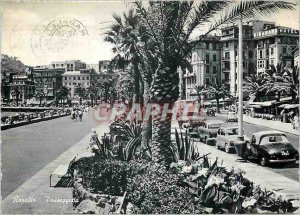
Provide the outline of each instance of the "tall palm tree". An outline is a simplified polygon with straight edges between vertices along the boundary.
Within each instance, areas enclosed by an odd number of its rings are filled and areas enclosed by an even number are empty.
[[[69,88],[65,86],[61,86],[57,91],[56,94],[57,96],[58,97],[56,98],[61,100],[61,104],[63,104],[63,100],[66,99],[68,100],[68,97],[70,90]]]
[[[141,2],[134,2],[137,8],[137,12],[140,17],[140,24],[147,29],[147,33],[153,42],[157,51],[159,60],[159,66],[154,75],[150,90],[150,96],[151,102],[160,103],[168,103],[171,109],[179,95],[179,86],[178,88],[179,78],[177,72],[179,66],[184,67],[186,59],[197,42],[190,42],[190,36],[198,26],[208,24],[210,29],[199,37],[201,39],[215,30],[220,26],[231,21],[235,21],[241,18],[245,19],[252,18],[260,14],[264,15],[276,12],[280,9],[294,9],[294,4],[278,1],[243,1],[233,4],[228,1],[203,1],[196,3],[192,2],[174,1],[153,2],[151,1],[148,6],[143,6]],[[172,116],[170,113],[164,121],[158,117],[153,119],[152,134],[152,145],[153,159],[157,162],[162,161],[166,163],[170,162],[171,158],[170,146],[171,142],[170,133],[171,135],[171,120]],[[217,17],[216,14],[223,14]]]
[[[259,101],[262,96],[266,93],[266,75],[262,73],[258,74],[252,74],[248,77],[246,77],[245,85],[243,87],[243,91],[251,96],[254,96],[254,99],[252,100],[256,99]]]
[[[136,102],[140,102],[141,98],[140,79],[141,76],[139,68],[139,63],[141,62],[141,58],[139,52],[139,35],[137,32],[139,17],[135,14],[133,9],[130,9],[127,14],[125,12],[122,17],[116,14],[113,15],[116,23],[112,24],[110,30],[106,32],[105,42],[106,41],[111,43],[115,45],[114,46],[113,51],[116,53],[115,60],[120,61],[116,64],[122,65],[124,70],[126,66],[131,65],[133,69],[134,73],[134,88],[135,98]]]
[[[82,99],[86,97],[86,93],[87,93],[85,88],[82,84],[78,84],[75,89],[74,92],[74,93],[78,94],[79,98],[79,103],[81,106],[82,102]]]
[[[212,83],[206,87],[208,96],[216,100],[217,108],[217,112],[220,113],[220,107],[219,100],[222,98],[228,97],[230,96],[230,92],[228,83],[222,82],[217,81]]]
[[[273,65],[270,66],[270,69],[265,70],[266,76],[266,81],[265,85],[267,90],[267,93],[276,93],[277,99],[278,103],[279,102],[282,94],[284,93],[288,93],[289,89],[288,84],[287,86],[285,77],[288,73],[288,69],[282,64],[284,63],[278,63],[276,67]]]
[[[17,88],[13,88],[13,90],[11,92],[12,97],[15,99],[16,103],[17,107],[19,103],[19,98],[21,94],[21,93]]]
[[[93,101],[95,101],[95,105],[97,105],[97,98],[99,97],[100,87],[95,85],[92,85],[90,86],[86,89],[89,95],[91,100],[91,104],[92,106],[94,105]]]

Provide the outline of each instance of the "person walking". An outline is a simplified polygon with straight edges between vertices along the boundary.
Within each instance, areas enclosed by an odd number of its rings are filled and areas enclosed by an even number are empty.
[[[82,119],[83,113],[81,109],[78,111],[79,120],[82,121]]]

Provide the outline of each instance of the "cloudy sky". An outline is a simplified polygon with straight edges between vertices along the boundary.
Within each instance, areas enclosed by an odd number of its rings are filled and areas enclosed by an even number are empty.
[[[112,13],[121,13],[129,7],[125,0],[120,1],[100,1],[78,2],[66,1],[62,2],[54,1],[50,2],[26,3],[2,1],[1,53],[17,57],[26,64],[34,66],[39,65],[48,64],[52,61],[62,60],[79,59],[88,63],[96,63],[100,60],[109,60],[112,56],[111,47],[109,43],[104,42],[102,34],[113,20]],[[299,9],[292,11],[283,11],[278,14],[263,18],[264,20],[275,21],[277,25],[285,26],[299,29]],[[59,28],[61,22],[67,22],[69,27]]]

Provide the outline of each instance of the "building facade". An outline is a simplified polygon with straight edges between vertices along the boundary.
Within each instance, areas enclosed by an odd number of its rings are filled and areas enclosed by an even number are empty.
[[[299,42],[299,30],[294,30],[290,28],[278,26],[278,27],[273,26],[264,30],[254,33],[254,39],[257,44],[256,48],[257,54],[257,73],[261,73],[270,68],[270,65],[276,65],[283,62],[283,65],[289,67],[293,66],[294,57],[293,52],[296,49]]]
[[[216,82],[221,80],[221,60],[220,56],[221,44],[218,37],[214,36],[215,37],[208,37],[202,40],[196,45],[192,51],[190,62],[192,67],[192,71],[187,70],[183,71],[179,70],[181,78],[180,82],[181,84],[180,91],[182,95],[183,91],[185,99],[194,99],[198,97],[195,90],[195,86],[207,85],[211,83]],[[186,87],[183,90],[182,87]],[[184,85],[181,83],[185,83]]]
[[[108,60],[101,60],[101,62],[100,60],[98,64],[99,66],[99,73],[106,73],[110,68],[110,61]]]
[[[81,69],[86,69],[86,63],[82,62],[79,60],[71,60],[67,61],[60,61],[52,62],[50,66],[50,68],[65,68],[67,72],[68,71],[79,71]]]
[[[31,75],[25,74],[17,74],[12,76],[12,82],[8,85],[10,89],[10,98],[11,100],[15,100],[17,99],[23,103],[25,103],[27,99],[31,99],[34,95],[35,89],[34,81]]]
[[[55,99],[55,95],[56,91],[62,87],[62,74],[66,72],[65,68],[47,68],[35,67],[32,72],[36,91],[39,90],[43,91],[47,100]]]

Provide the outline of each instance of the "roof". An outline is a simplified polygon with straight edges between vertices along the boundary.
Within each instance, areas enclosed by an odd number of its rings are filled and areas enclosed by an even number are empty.
[[[281,134],[285,135],[285,133],[279,131],[273,130],[269,131],[260,131],[253,134],[254,135],[258,138],[262,137],[260,136],[268,135]]]

